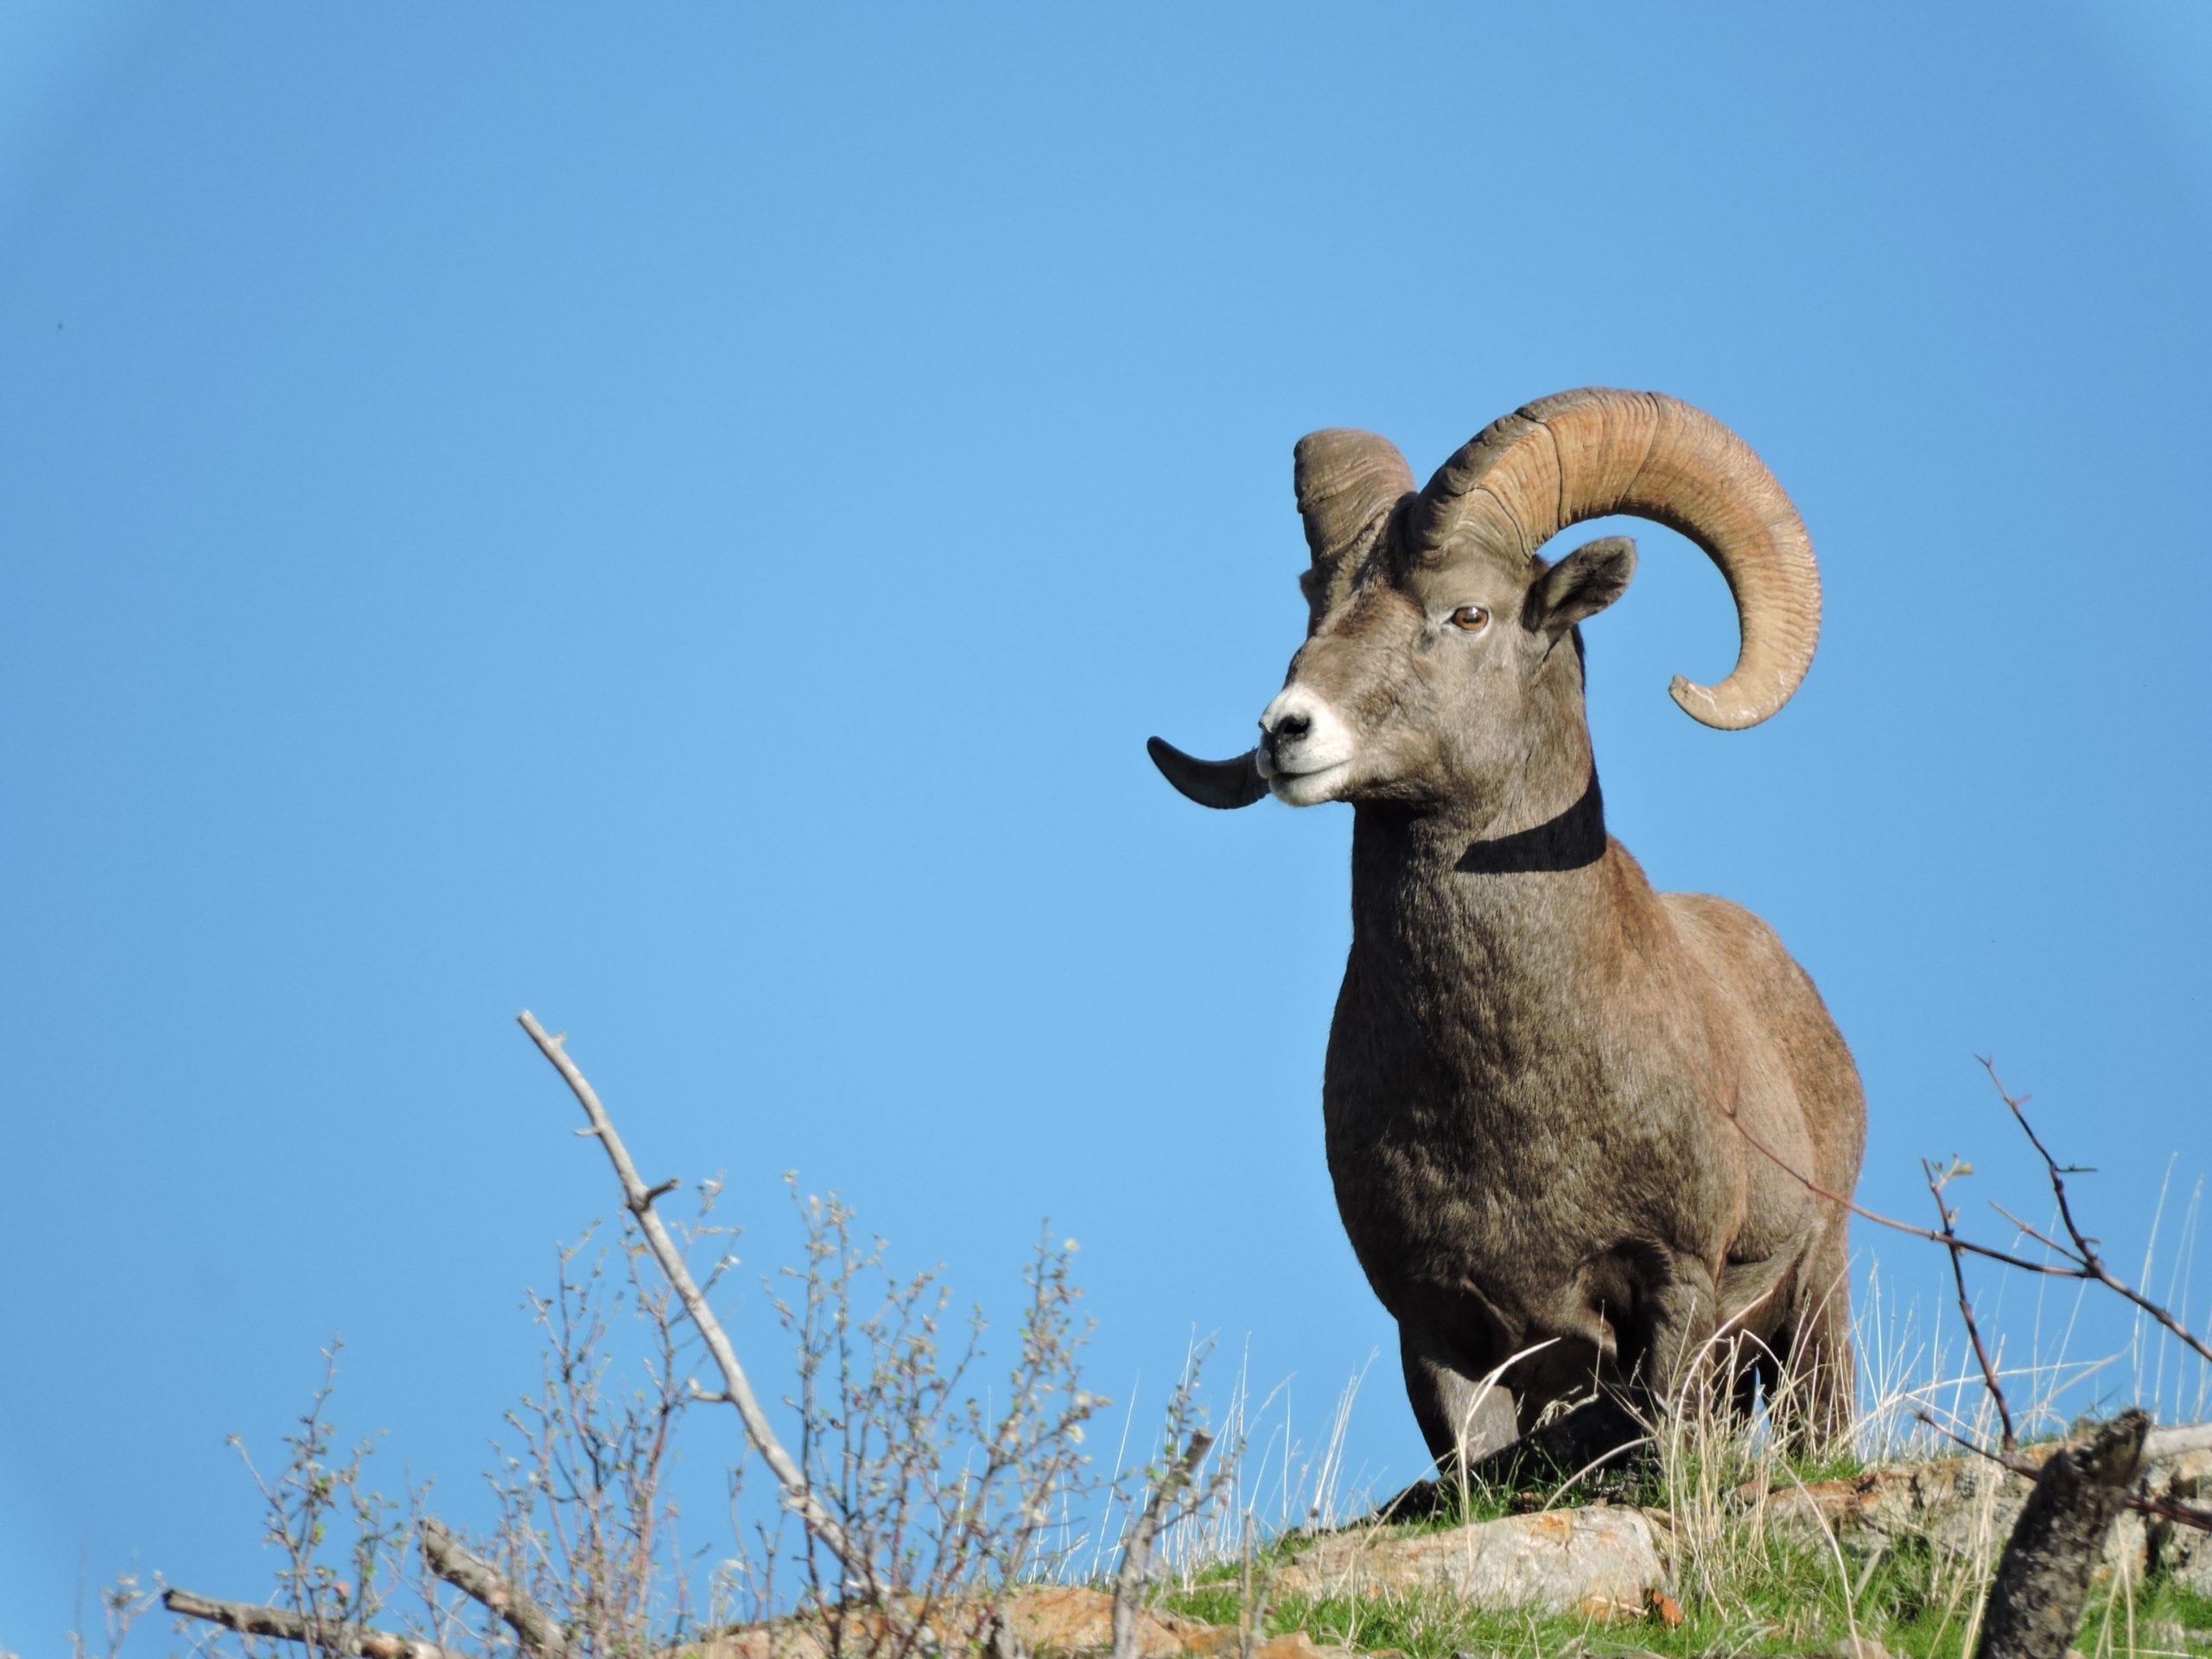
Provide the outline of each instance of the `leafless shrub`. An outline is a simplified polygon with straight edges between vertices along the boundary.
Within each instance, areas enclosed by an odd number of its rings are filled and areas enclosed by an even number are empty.
[[[553,1613],[569,1642],[592,1654],[643,1653],[661,1632],[680,1637],[691,1624],[686,1573],[677,1545],[676,1506],[664,1487],[676,1431],[688,1402],[685,1333],[668,1287],[654,1271],[634,1230],[626,1228],[613,1249],[594,1249],[589,1237],[561,1249],[553,1290],[528,1293],[527,1304],[543,1334],[539,1385],[505,1415],[518,1442],[495,1449],[499,1465],[487,1475],[499,1510],[487,1553],[506,1580]],[[613,1377],[619,1332],[636,1331],[645,1350],[626,1387]],[[711,1219],[715,1183],[702,1187],[697,1217],[682,1230],[687,1242],[720,1236]]]
[[[1151,1462],[1116,1483],[1126,1519],[1114,1581],[1112,1659],[1135,1659],[1141,1622],[1160,1567],[1159,1545],[1188,1522],[1202,1542],[1207,1530],[1203,1519],[1211,1513],[1217,1528],[1234,1493],[1234,1476],[1245,1451],[1241,1435],[1213,1464],[1203,1480],[1199,1478],[1217,1439],[1205,1425],[1198,1394],[1198,1377],[1212,1346],[1207,1342],[1194,1347],[1167,1402],[1158,1452]]]
[[[157,1573],[150,1588],[143,1584],[136,1572],[125,1571],[98,1591],[102,1627],[99,1641],[81,1630],[73,1630],[68,1636],[71,1659],[118,1659],[135,1623],[158,1603],[163,1587]],[[0,1659],[16,1659],[16,1656],[0,1653]],[[81,1604],[78,1617],[80,1626],[84,1622]]]
[[[286,1457],[272,1475],[262,1472],[238,1435],[230,1439],[263,1501],[263,1542],[277,1555],[277,1603],[296,1616],[310,1653],[339,1654],[353,1650],[353,1632],[373,1620],[403,1579],[403,1558],[410,1531],[404,1506],[369,1484],[368,1472],[376,1442],[367,1438],[344,1447],[327,1416],[342,1344],[335,1338],[324,1351],[324,1375],[293,1432],[283,1437]]]
[[[822,1616],[831,1651],[901,1654],[950,1635],[943,1622],[985,1618],[1014,1584],[1052,1569],[1043,1547],[1064,1513],[1094,1489],[1084,1427],[1103,1402],[1082,1389],[1078,1359],[1089,1328],[1077,1318],[1071,1242],[1042,1236],[1023,1275],[1027,1292],[1014,1357],[995,1408],[973,1387],[986,1327],[980,1308],[955,1317],[949,1291],[933,1270],[900,1276],[886,1267],[884,1240],[858,1235],[850,1209],[836,1197],[800,1196],[793,1186],[805,1239],[805,1266],[786,1269],[774,1306],[795,1340],[798,1465],[843,1536],[872,1566],[883,1595],[856,1605],[849,1599],[845,1559],[804,1525],[797,1546],[802,1606]],[[769,1586],[779,1545],[765,1539],[765,1571],[745,1576]]]
[[[957,1316],[936,1271],[899,1276],[840,1200],[798,1196],[805,1258],[771,1293],[794,1344],[794,1457],[760,1412],[711,1303],[733,1262],[712,1211],[719,1183],[702,1185],[696,1214],[671,1226],[657,1208],[677,1185],[644,1186],[590,1088],[550,1037],[525,1022],[582,1101],[622,1183],[627,1217],[617,1243],[563,1248],[551,1290],[528,1300],[544,1336],[541,1378],[505,1419],[512,1434],[489,1478],[496,1518],[474,1544],[409,1503],[387,1501],[365,1479],[372,1441],[339,1456],[327,1417],[336,1352],[274,1476],[247,1464],[264,1503],[264,1539],[278,1554],[276,1596],[259,1605],[167,1592],[169,1611],[233,1637],[251,1653],[264,1637],[365,1659],[440,1659],[512,1649],[550,1659],[632,1659],[697,1637],[719,1620],[796,1614],[807,1621],[817,1651],[896,1658],[969,1640],[989,1625],[1011,1587],[1058,1569],[1073,1545],[1069,1526],[1097,1484],[1084,1447],[1084,1424],[1105,1402],[1083,1390],[1072,1243],[1042,1238],[1023,1276],[1027,1293],[1008,1369],[986,1382],[982,1313]],[[750,1440],[777,1478],[782,1513],[772,1522],[745,1514],[742,1469],[730,1474],[734,1547],[709,1577],[703,1605],[677,1538],[670,1459],[684,1414],[701,1402],[739,1407]],[[392,1593],[411,1580],[420,1605],[393,1618]],[[720,1391],[691,1380],[702,1357],[721,1373]],[[779,1562],[797,1568],[789,1597],[776,1583]]]

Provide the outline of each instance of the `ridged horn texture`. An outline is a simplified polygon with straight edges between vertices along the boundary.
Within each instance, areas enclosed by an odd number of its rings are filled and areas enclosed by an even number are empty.
[[[1808,534],[1781,485],[1746,444],[1709,414],[1662,394],[1588,387],[1537,400],[1493,423],[1440,467],[1402,519],[1401,550],[1414,564],[1437,564],[1476,552],[1527,560],[1556,532],[1580,521],[1615,513],[1644,517],[1676,530],[1703,548],[1726,579],[1738,608],[1741,645],[1736,666],[1719,684],[1707,687],[1676,676],[1670,692],[1682,709],[1708,726],[1737,730],[1776,714],[1796,690],[1812,660],[1820,626],[1820,582]],[[1300,444],[1300,501],[1304,505],[1304,447]]]
[[[1389,523],[1391,511],[1416,488],[1411,469],[1396,447],[1377,435],[1351,429],[1332,429],[1311,433],[1299,441],[1294,449],[1294,488],[1311,556],[1311,565],[1300,579],[1309,604],[1309,632],[1347,594]]]

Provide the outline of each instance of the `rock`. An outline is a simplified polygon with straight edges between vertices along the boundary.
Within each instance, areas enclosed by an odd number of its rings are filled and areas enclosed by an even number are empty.
[[[2007,1542],[2033,1483],[1984,1458],[1939,1459],[1871,1470],[1860,1475],[1770,1493],[1765,1497],[1767,1525],[1777,1531],[1820,1539],[1828,1529],[1845,1547],[1873,1548],[1912,1538],[1964,1557],[1993,1561]],[[2139,1579],[2147,1559],[2145,1531],[2140,1516],[2128,1512],[2116,1522],[2107,1541],[2102,1572],[2125,1568]],[[2023,1455],[2049,1455],[2046,1447]]]
[[[1021,1592],[1007,1603],[1004,1618],[1024,1649],[1040,1659],[1107,1653],[1112,1643],[1112,1596],[1083,1586],[1048,1586]],[[830,1646],[819,1618],[792,1618],[717,1632],[683,1650],[690,1659],[828,1659]],[[1137,1648],[1143,1659],[1236,1659],[1241,1637],[1236,1627],[1214,1625],[1170,1612],[1153,1611],[1141,1616]],[[1349,1649],[1317,1643],[1300,1630],[1262,1643],[1255,1648],[1254,1659],[1354,1659]],[[976,1637],[985,1611],[979,1604],[957,1603],[939,1607],[931,1623],[951,1647]],[[848,1637],[847,1651],[867,1651],[868,1638]],[[880,1616],[855,1611],[853,1618],[875,1621]]]
[[[2152,1570],[2169,1573],[2173,1582],[2199,1595],[2212,1599],[2212,1535],[2164,1521],[2154,1521],[2148,1528]],[[2201,1507],[2212,1506],[2212,1451],[2190,1452],[2175,1459],[2170,1466],[2154,1471],[2150,1489],[2156,1494]]]
[[[1306,1631],[1300,1630],[1274,1638],[1255,1649],[1255,1659],[1351,1659],[1352,1650],[1338,1646],[1315,1643]]]
[[[1596,1507],[1514,1516],[1440,1532],[1409,1535],[1368,1533],[1339,1534],[1319,1541],[1272,1577],[1275,1594],[1366,1595],[1424,1591],[1448,1594],[1482,1609],[1580,1614],[1611,1620],[1639,1618],[1652,1593],[1663,1591],[1665,1576],[1656,1527],[1642,1511],[1628,1508]]]
[[[819,1627],[811,1621],[785,1619],[761,1624],[724,1629],[709,1632],[678,1649],[682,1659],[826,1659],[828,1649],[820,1635]]]
[[[1951,1553],[1993,1560],[2007,1541],[2032,1482],[1983,1458],[1959,1458],[1879,1467],[1858,1476],[1764,1494],[1753,1488],[1738,1495],[1747,1504],[1764,1497],[1769,1525],[1818,1537],[1823,1522],[1846,1547],[1871,1548],[1907,1538],[1920,1539]],[[2107,1541],[2101,1574],[2124,1568],[2138,1580],[2161,1571],[2198,1594],[2212,1596],[2212,1536],[2126,1513],[2118,1520]],[[2154,1493],[2201,1503],[2212,1496],[2212,1449],[2192,1449],[2157,1460],[2147,1474],[2146,1485]],[[2055,1448],[2048,1445],[2021,1449],[2020,1458],[2038,1464]]]
[[[1007,1606],[1007,1620],[1026,1649],[1038,1655],[1068,1654],[1108,1650],[1112,1643],[1112,1596],[1103,1592],[1079,1586],[1046,1586],[1019,1594]],[[1137,1649],[1143,1659],[1163,1659],[1190,1650],[1189,1637],[1214,1628],[1173,1614],[1147,1612],[1141,1617]]]
[[[1844,1540],[1859,1535],[1859,1541],[1919,1537],[1957,1553],[1993,1551],[2001,1548],[2030,1489],[2030,1482],[1984,1459],[1954,1459],[1869,1470],[1860,1475],[1773,1492],[1767,1497],[1766,1522],[1777,1529],[1817,1533],[1822,1522]]]

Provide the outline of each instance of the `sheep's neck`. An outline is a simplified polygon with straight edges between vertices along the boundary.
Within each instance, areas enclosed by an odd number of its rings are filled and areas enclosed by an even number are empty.
[[[1477,1021],[1550,1018],[1553,1008],[1587,1004],[1593,976],[1608,977],[1623,965],[1622,945],[1650,925],[1651,891],[1631,858],[1607,836],[1594,768],[1578,798],[1545,817],[1521,812],[1473,821],[1460,814],[1362,807],[1355,812],[1352,972],[1372,982],[1391,982],[1414,994],[1384,1001],[1405,1009],[1453,1010],[1454,1023],[1467,1020],[1471,986],[1485,1013]]]

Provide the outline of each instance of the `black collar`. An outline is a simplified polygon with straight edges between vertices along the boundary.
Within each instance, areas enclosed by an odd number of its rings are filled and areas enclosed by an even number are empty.
[[[1593,768],[1586,791],[1573,804],[1548,821],[1503,836],[1471,842],[1454,865],[1457,871],[1466,874],[1492,874],[1567,871],[1585,868],[1603,858],[1608,841],[1599,783]]]

